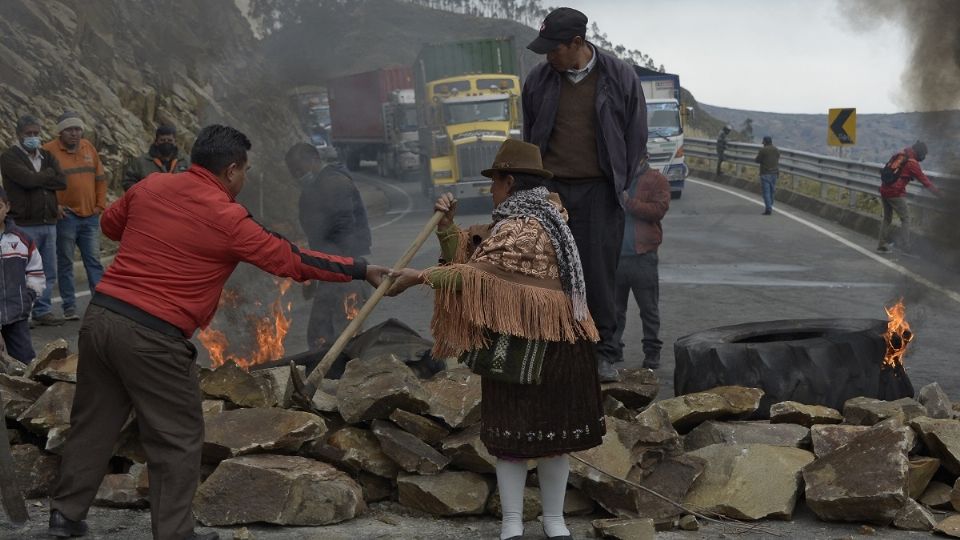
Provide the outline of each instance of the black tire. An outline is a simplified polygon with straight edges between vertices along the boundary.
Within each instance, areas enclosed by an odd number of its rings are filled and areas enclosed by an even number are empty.
[[[768,418],[770,404],[788,400],[827,406],[841,411],[845,401],[854,397],[863,396],[886,400],[892,400],[915,395],[912,385],[902,366],[891,368],[884,367],[886,321],[869,319],[810,319],[751,323],[705,330],[678,339],[674,346],[676,365],[674,374],[675,394],[680,395],[707,390],[716,386],[733,385],[761,388],[765,393],[755,417]]]

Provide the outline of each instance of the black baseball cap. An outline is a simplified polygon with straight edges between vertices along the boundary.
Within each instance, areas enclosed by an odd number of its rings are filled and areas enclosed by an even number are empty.
[[[546,54],[561,44],[568,43],[574,38],[578,36],[586,38],[586,31],[588,19],[586,15],[579,11],[571,8],[561,7],[553,11],[547,15],[540,27],[539,36],[526,47],[537,54]]]

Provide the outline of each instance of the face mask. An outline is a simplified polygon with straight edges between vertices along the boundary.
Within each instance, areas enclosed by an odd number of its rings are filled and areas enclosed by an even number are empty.
[[[178,149],[176,143],[161,143],[155,146],[160,154],[160,155],[167,156],[172,156],[176,154]]]
[[[22,143],[23,147],[28,150],[33,151],[39,149],[41,145],[41,141],[40,137],[34,137],[25,137]]]

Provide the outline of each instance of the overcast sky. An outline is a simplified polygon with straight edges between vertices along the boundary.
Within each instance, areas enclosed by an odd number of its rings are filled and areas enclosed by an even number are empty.
[[[682,85],[691,91],[699,101],[714,105],[741,109],[798,113],[824,113],[831,107],[857,107],[859,113],[890,113],[914,110],[900,90],[900,73],[909,54],[909,46],[902,31],[890,26],[875,27],[865,32],[854,30],[838,6],[843,0],[559,0],[558,4],[580,9],[606,33],[612,42],[643,51],[669,71],[680,75]]]

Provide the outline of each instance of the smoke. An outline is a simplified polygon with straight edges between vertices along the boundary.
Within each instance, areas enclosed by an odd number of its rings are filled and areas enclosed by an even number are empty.
[[[901,87],[907,103],[911,109],[925,112],[920,115],[915,138],[927,142],[932,154],[937,153],[936,161],[946,168],[942,172],[960,180],[960,72],[960,0],[844,0],[837,3],[854,30],[873,30],[886,23],[901,28],[905,36],[905,46],[911,48],[907,66],[871,66],[871,69],[885,69],[893,76],[901,68]],[[921,250],[921,254],[931,252],[930,260],[946,265],[952,271],[949,278],[943,276],[940,281],[951,287],[960,285],[956,270],[960,270],[960,214],[955,211],[960,203],[960,181],[950,183],[941,181],[944,197],[939,201],[941,210],[932,216],[914,215],[914,222],[926,222],[933,245]],[[924,287],[910,286],[903,289],[909,299],[916,300],[930,291]]]

